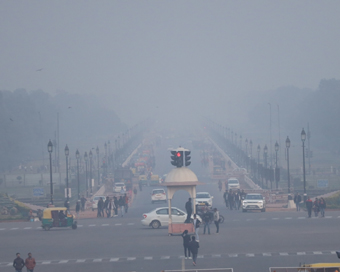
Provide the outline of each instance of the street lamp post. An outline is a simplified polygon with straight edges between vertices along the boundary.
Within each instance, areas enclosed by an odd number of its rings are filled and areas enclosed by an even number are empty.
[[[267,158],[268,150],[267,145],[265,145],[264,150],[264,160],[265,174],[266,186],[268,189],[268,178],[267,163]]]
[[[53,190],[52,173],[52,159],[51,155],[53,151],[53,145],[50,139],[48,143],[48,148],[50,163],[50,193],[51,197],[50,201],[53,206]]]
[[[105,151],[105,164],[103,165],[104,167],[104,172],[106,178],[107,175],[107,167],[108,163],[107,156],[107,144],[106,141],[104,145]]]
[[[66,163],[66,198],[68,202],[69,200],[69,187],[68,172],[68,163],[69,149],[67,145],[66,145],[65,149]]]
[[[77,187],[78,199],[80,199],[80,184],[79,169],[79,161],[80,155],[78,149],[76,151],[77,167]]]
[[[289,156],[290,140],[288,136],[287,137],[286,141],[287,157],[287,167],[288,183],[288,194],[290,194],[290,177],[289,162]]]
[[[88,156],[86,151],[84,155],[85,167],[85,174],[86,190],[86,197],[88,197],[88,168],[87,170],[88,162]]]
[[[108,140],[108,164],[109,170],[110,172],[111,164],[112,164],[111,157],[111,151],[110,144],[110,140]]]
[[[275,164],[275,177],[276,185],[276,189],[278,189],[278,181],[279,183],[278,177],[279,179],[278,170],[279,172],[278,167],[278,155],[279,145],[276,141],[275,146],[276,157]]]
[[[100,158],[99,160],[99,148],[97,145],[96,151],[97,157],[98,167],[97,165],[98,169],[98,187],[100,184],[100,175],[99,162]]]
[[[258,167],[257,171],[258,175],[258,180],[260,180],[260,153],[261,149],[259,144],[257,148],[258,156],[258,166],[257,169]]]
[[[302,145],[303,149],[303,179],[304,193],[304,197],[306,197],[306,181],[305,164],[305,146],[306,134],[304,130],[305,129],[302,129],[301,136],[301,138],[303,146]]]
[[[93,192],[92,189],[92,159],[93,155],[91,149],[89,153],[90,163],[90,191],[91,197]]]

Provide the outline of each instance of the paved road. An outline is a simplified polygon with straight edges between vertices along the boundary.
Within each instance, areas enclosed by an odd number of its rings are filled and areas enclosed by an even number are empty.
[[[11,264],[16,252],[21,252],[24,257],[29,250],[36,257],[38,264],[36,271],[49,271],[53,272],[66,271],[118,271],[122,272],[133,271],[160,271],[164,269],[179,269],[184,265],[187,269],[192,267],[191,261],[183,259],[182,238],[174,236],[169,238],[166,227],[155,230],[141,225],[142,214],[164,204],[151,204],[150,193],[153,187],[144,187],[142,192],[138,192],[137,196],[127,215],[123,217],[87,219],[80,219],[78,230],[64,229],[53,229],[49,231],[40,230],[40,222],[10,223],[0,223],[0,271],[13,271]],[[218,191],[216,183],[212,184],[205,177],[207,173],[204,169],[197,167],[199,159],[193,159],[192,169],[197,173],[206,184],[198,187],[198,191],[209,191],[214,197],[214,204],[226,218],[225,224],[221,224],[220,234],[215,234],[215,227],[211,226],[211,235],[202,235],[202,228],[200,232],[200,246],[198,264],[197,268],[212,268],[233,267],[235,271],[268,271],[269,266],[296,266],[300,263],[327,262],[337,261],[334,251],[339,248],[339,234],[340,212],[328,212],[325,218],[307,219],[305,212],[268,212],[264,213],[256,212],[243,213],[239,211],[227,211],[222,200],[222,192]],[[175,196],[173,205],[184,210],[184,204],[189,196],[186,192],[180,191]],[[168,172],[171,168],[167,152],[162,163],[158,163],[155,173],[161,174]]]

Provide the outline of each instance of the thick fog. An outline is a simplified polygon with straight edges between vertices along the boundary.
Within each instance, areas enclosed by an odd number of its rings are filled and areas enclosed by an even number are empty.
[[[35,104],[29,111],[34,117],[24,122],[29,129],[29,120],[36,118],[36,144],[40,143],[42,138],[53,138],[56,122],[56,112],[60,113],[61,123],[62,143],[73,141],[86,136],[93,142],[123,130],[150,116],[156,118],[162,127],[176,127],[179,122],[185,125],[195,123],[199,118],[207,117],[259,142],[269,141],[269,102],[271,107],[273,142],[277,139],[280,132],[282,142],[287,135],[295,133],[298,141],[300,130],[309,123],[314,130],[316,139],[322,147],[323,131],[333,129],[327,145],[334,142],[339,147],[335,135],[340,135],[340,129],[333,119],[335,114],[339,114],[339,105],[330,102],[339,101],[340,86],[339,81],[340,61],[340,1],[188,1],[1,1],[0,6],[0,88],[3,92],[1,108],[3,119],[1,129],[7,133],[18,119],[13,117],[23,108],[9,103],[9,93],[21,88],[16,94],[28,95]],[[35,100],[31,93],[46,95],[45,99],[51,103],[50,108],[43,100]],[[38,126],[47,121],[51,121],[42,128]],[[282,125],[279,131],[279,117]],[[3,138],[2,144],[9,142]]]

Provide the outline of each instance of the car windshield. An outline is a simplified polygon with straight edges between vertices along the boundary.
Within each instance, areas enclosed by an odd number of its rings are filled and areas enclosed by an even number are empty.
[[[116,185],[114,186],[119,187],[123,187],[125,185],[122,183],[116,183]]]
[[[209,194],[205,193],[199,193],[201,194],[197,194],[196,197],[197,198],[210,198]]]
[[[153,194],[157,194],[164,193],[164,190],[155,190],[154,189]]]
[[[247,195],[245,199],[250,200],[262,200],[263,199],[262,195]]]
[[[231,184],[237,184],[240,183],[236,180],[229,180],[228,183]]]

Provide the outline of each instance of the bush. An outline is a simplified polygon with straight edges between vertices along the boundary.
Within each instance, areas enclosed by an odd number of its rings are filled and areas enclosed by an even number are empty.
[[[340,192],[337,193],[330,197],[326,198],[325,199],[326,203],[326,207],[329,209],[339,209],[340,207]]]

